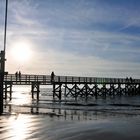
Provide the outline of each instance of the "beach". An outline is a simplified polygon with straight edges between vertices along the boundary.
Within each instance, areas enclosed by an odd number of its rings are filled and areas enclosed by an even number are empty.
[[[0,117],[0,121],[1,125],[0,130],[0,140],[22,140],[26,139],[31,140],[76,140],[74,139],[81,140],[101,140],[105,139],[112,140],[133,140],[131,139],[139,140],[140,138],[139,130],[140,128],[140,123],[139,116],[126,116],[128,117],[120,116],[114,116],[116,117],[107,116],[103,118],[97,116],[92,118],[92,120],[76,120],[64,119],[64,117],[60,116],[59,117],[54,115],[41,115],[21,114],[15,114],[11,115],[4,115]]]
[[[13,91],[13,99],[10,101],[5,101],[4,114],[0,118],[0,140],[76,140],[101,140],[105,139],[112,140],[140,140],[140,135],[139,131],[140,127],[140,112],[138,98],[140,97],[134,98],[136,97],[122,99],[124,97],[117,99],[108,99],[104,100],[100,99],[91,103],[91,101],[86,103],[82,101],[77,102],[71,101],[66,103],[62,102],[52,102],[50,94],[52,93],[45,89],[42,89],[40,96],[40,100],[38,103],[30,98],[30,91],[25,88],[20,89],[18,88]]]

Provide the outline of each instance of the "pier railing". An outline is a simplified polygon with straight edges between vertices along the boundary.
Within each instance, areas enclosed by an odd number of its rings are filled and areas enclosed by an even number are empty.
[[[64,76],[56,76],[54,79],[55,82],[58,83],[56,82],[61,83],[90,83],[88,84],[92,83],[103,84],[105,83],[108,84],[112,83],[113,84],[117,83],[115,84],[122,83],[120,84],[133,83],[140,83],[140,79],[124,78],[110,78],[94,77],[80,77]]]
[[[50,83],[51,79],[50,80],[50,75],[31,75],[25,74],[27,75],[23,74],[21,76],[17,76],[14,74],[7,74],[9,75],[5,75],[4,78],[4,82],[12,82],[14,84],[31,84],[33,82],[40,82],[40,84],[45,84]]]
[[[84,83],[91,84],[89,83],[106,84],[116,84],[114,83],[118,84],[118,83],[122,84],[131,83],[140,84],[140,79],[124,78],[111,78],[95,77],[84,77],[68,76],[55,76],[53,80],[52,80],[50,75],[36,75],[22,74],[20,77],[15,75],[16,74],[8,74],[4,76],[4,82],[12,82],[14,84],[31,84],[33,82],[40,82],[40,84],[45,84],[43,85],[47,84],[56,83],[61,83],[63,84],[68,83],[72,84],[73,83],[80,83],[80,84]]]

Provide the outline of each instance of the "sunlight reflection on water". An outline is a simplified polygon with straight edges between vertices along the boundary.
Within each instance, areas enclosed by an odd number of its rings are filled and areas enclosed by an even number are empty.
[[[117,140],[115,139],[124,140],[128,140],[132,139],[139,140],[140,136],[138,131],[140,127],[139,121],[139,117],[131,118],[119,118],[121,117],[110,119],[109,115],[106,119],[101,119],[99,118],[96,120],[79,121],[71,120],[60,120],[59,118],[39,115],[35,115],[19,114],[5,117],[7,116],[0,116],[1,129],[0,130],[0,140],[31,140],[84,140],[91,140],[94,138],[95,140],[100,139],[104,139],[104,135],[108,140]]]
[[[21,86],[15,86],[14,88],[13,86],[12,100],[12,104],[16,105],[20,105],[27,104],[31,102],[30,87],[26,86],[27,87]]]
[[[15,92],[13,95],[12,103],[16,105],[21,105],[25,104],[30,103],[31,100],[30,97],[29,97],[26,95],[20,92]]]
[[[30,132],[28,128],[29,128],[29,124],[31,124],[31,118],[29,116],[25,116],[24,114],[24,116],[19,114],[20,115],[12,116],[8,119],[3,120],[3,127],[5,130],[2,134],[0,139],[3,138],[1,139],[16,140],[23,140],[27,138],[27,134]],[[4,133],[5,132],[7,133]]]

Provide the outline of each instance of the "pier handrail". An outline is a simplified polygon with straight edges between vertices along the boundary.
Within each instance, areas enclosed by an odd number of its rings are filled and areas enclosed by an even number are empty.
[[[122,83],[120,84],[133,83],[139,83],[140,85],[140,79],[124,78],[113,78],[97,77],[86,77],[70,76],[55,76],[53,82],[58,83],[73,83],[71,84],[78,83],[86,83],[91,84],[89,83],[106,84],[104,83],[108,84],[112,84],[110,83],[114,84],[117,83],[115,84]],[[15,75],[16,74],[8,74],[4,76],[4,82],[12,82],[19,83],[17,82],[30,84],[32,82],[41,82],[41,84],[51,83],[51,76],[49,75],[37,75],[31,74],[33,75],[29,74],[21,74],[21,76],[20,77]]]
[[[140,79],[134,79],[118,78],[112,78],[96,77],[84,77],[68,76],[55,76],[54,80],[56,81],[54,82],[59,82],[66,83],[64,82],[69,83],[90,83],[88,84],[93,83],[102,84],[107,83],[107,84],[111,83],[113,84],[117,83],[115,84],[122,83],[120,84],[133,83],[140,83]]]
[[[4,76],[4,81],[6,81],[19,82],[19,81],[22,82],[50,82],[50,75],[34,75],[26,74],[22,74],[21,77],[17,76],[14,74],[9,74]]]

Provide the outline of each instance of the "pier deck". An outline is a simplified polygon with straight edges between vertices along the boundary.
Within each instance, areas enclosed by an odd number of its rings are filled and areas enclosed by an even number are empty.
[[[66,99],[66,97],[70,96],[76,99],[76,98],[81,97],[86,98],[86,99],[91,96],[97,98],[98,96],[102,96],[107,97],[105,96],[125,95],[140,95],[140,79],[124,78],[112,78],[92,77],[86,77],[66,76],[54,76],[53,80],[50,75],[34,75],[22,74],[21,76],[17,76],[14,74],[8,74],[4,76],[4,86],[5,98],[7,98],[7,93],[10,92],[10,100],[12,97],[12,86],[15,85],[31,85],[32,98],[34,98],[34,94],[36,94],[36,97],[38,101],[39,99],[40,85],[52,85],[52,94],[54,99],[56,99],[61,100],[63,95]]]

